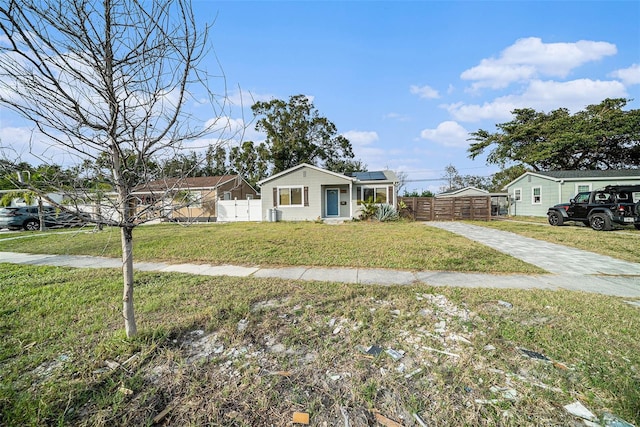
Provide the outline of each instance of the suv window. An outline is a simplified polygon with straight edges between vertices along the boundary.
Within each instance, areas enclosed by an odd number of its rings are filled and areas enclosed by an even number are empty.
[[[586,193],[579,193],[575,198],[575,203],[587,203],[589,200],[590,193],[588,192]]]
[[[605,204],[606,203],[611,203],[612,201],[611,195],[607,193],[602,192],[598,192],[597,194],[596,192],[594,199],[595,203]]]

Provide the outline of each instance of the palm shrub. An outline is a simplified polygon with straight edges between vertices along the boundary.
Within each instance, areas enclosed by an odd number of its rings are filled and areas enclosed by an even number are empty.
[[[372,200],[374,199],[370,198],[366,201],[360,201],[361,207],[360,219],[367,220],[377,215],[378,205]]]

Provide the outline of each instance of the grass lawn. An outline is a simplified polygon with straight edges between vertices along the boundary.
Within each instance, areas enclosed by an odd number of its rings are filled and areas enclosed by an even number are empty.
[[[144,273],[136,274],[136,306],[140,335],[132,341],[124,338],[120,311],[122,283],[119,270],[88,270],[1,264],[0,277],[0,426],[74,425],[150,425],[156,416],[167,425],[290,426],[294,411],[309,413],[312,425],[343,426],[346,413],[351,427],[372,426],[384,417],[408,426],[417,425],[415,413],[428,425],[503,425],[516,426],[573,425],[574,420],[562,407],[579,400],[599,417],[607,411],[637,425],[640,421],[640,309],[614,297],[565,291],[369,286],[249,278],[203,277],[178,274]],[[528,357],[522,349],[533,351],[549,360]]]
[[[620,227],[614,231],[604,232],[595,231],[588,227],[571,223],[560,227],[552,227],[547,224],[545,218],[537,218],[538,223],[530,223],[531,219],[527,218],[522,222],[517,217],[512,221],[473,222],[474,224],[511,232],[536,239],[560,244],[601,254],[628,261],[640,263],[640,232],[632,227]]]
[[[137,227],[134,231],[134,256],[136,261],[154,261],[271,266],[289,265],[358,267],[505,273],[543,273],[541,269],[459,236],[414,222],[382,223],[355,222],[336,225],[328,225],[309,222],[196,224],[188,226],[166,224]],[[4,234],[0,240],[0,251],[61,254],[75,254],[120,257],[120,237],[118,229],[110,228],[100,232],[81,232],[68,234],[32,233],[27,238],[9,239],[17,234]]]

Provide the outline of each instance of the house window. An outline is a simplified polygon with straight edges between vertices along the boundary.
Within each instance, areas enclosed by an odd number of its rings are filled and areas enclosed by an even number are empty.
[[[363,194],[362,200],[366,202],[383,203],[387,203],[387,187],[362,187],[362,196]]]
[[[539,186],[532,188],[532,204],[541,204],[541,187]]]
[[[278,206],[303,206],[303,186],[296,187],[278,187]]]
[[[591,191],[592,187],[591,184],[576,184],[576,194],[578,193],[587,192]]]
[[[518,188],[514,189],[514,201],[516,201],[517,202],[522,200],[522,190],[521,188]]]
[[[178,192],[174,199],[174,202],[185,207],[198,208],[202,208],[203,193],[200,191],[194,191],[184,190]]]

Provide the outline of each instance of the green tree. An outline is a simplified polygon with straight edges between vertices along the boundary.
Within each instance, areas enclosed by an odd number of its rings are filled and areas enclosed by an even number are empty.
[[[35,172],[34,168],[26,162],[16,163],[4,159],[0,159],[0,190],[14,190],[20,187],[18,174],[26,173],[30,174]]]
[[[416,190],[409,192],[405,190],[402,197],[434,197],[434,194],[429,190],[423,190],[419,192]]]
[[[491,178],[491,184],[489,190],[493,192],[501,192],[507,184],[511,182],[526,172],[528,169],[521,165],[517,165],[502,170],[494,174]]]
[[[324,167],[329,170],[340,173],[361,172],[367,171],[367,165],[360,160],[344,159],[330,159],[325,162]]]
[[[457,169],[451,163],[445,167],[444,174],[441,178],[447,183],[440,188],[441,192],[453,191],[468,187],[473,187],[485,190],[490,190],[491,186],[491,179],[488,177],[473,175],[460,175]]]
[[[491,147],[486,161],[491,164],[497,164],[503,167],[509,164],[521,165],[536,171],[549,170],[578,170],[626,168],[640,166],[640,110],[623,110],[627,103],[626,99],[606,99],[599,104],[587,106],[584,110],[571,115],[567,109],[562,108],[546,113],[527,108],[513,110],[514,120],[496,125],[498,131],[494,133],[481,129],[472,133],[470,140],[475,141],[468,149],[469,157],[475,158]]]
[[[341,160],[351,160],[354,156],[351,144],[347,138],[338,134],[336,126],[326,118],[321,116],[306,96],[302,95],[290,96],[289,102],[277,99],[267,102],[257,102],[252,107],[255,116],[259,118],[256,123],[256,130],[266,132],[266,145],[273,168],[272,172],[276,173],[303,163],[326,167],[331,167],[339,165]]]
[[[255,146],[252,141],[244,141],[241,146],[236,146],[231,149],[229,155],[229,159],[232,169],[238,174],[244,177],[248,183],[255,187],[257,182],[268,176],[269,164],[269,151],[264,143]]]
[[[227,159],[227,149],[222,145],[209,145],[205,154],[203,176],[219,176],[227,174],[230,168]]]
[[[160,176],[163,178],[181,178],[202,176],[203,172],[201,165],[202,161],[195,151],[186,154],[184,153],[180,153],[169,159],[165,159],[162,164]]]

